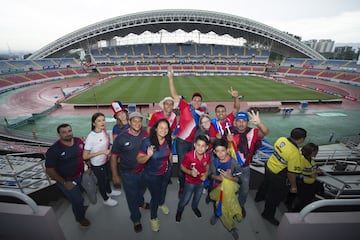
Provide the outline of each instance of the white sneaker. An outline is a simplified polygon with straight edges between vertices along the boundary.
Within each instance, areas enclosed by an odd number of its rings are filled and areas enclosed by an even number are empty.
[[[119,203],[117,201],[109,197],[106,201],[103,202],[105,206],[106,205],[112,207],[117,205]]]
[[[111,193],[107,193],[107,196],[111,197],[112,196],[120,196],[121,195],[121,191],[119,190],[112,190],[112,192]]]

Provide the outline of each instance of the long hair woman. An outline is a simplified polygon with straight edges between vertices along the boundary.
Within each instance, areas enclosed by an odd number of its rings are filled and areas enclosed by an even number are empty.
[[[168,171],[172,163],[172,153],[171,155],[172,143],[171,132],[169,122],[165,119],[159,119],[151,128],[149,137],[144,139],[142,142],[137,158],[138,163],[145,164],[144,173],[144,181],[151,194],[150,209],[150,217],[151,227],[154,232],[160,231],[159,219],[157,217],[157,213],[160,203],[165,198],[167,185],[169,178]]]
[[[92,115],[91,124],[91,131],[86,138],[83,155],[84,160],[90,160],[91,168],[97,178],[97,182],[100,193],[104,201],[103,203],[108,206],[117,206],[117,201],[111,198],[113,196],[119,196],[121,193],[121,191],[111,189],[110,181],[111,177],[110,172],[110,166],[109,155],[111,151],[110,139],[108,134],[107,134],[105,122],[105,115],[99,112]]]

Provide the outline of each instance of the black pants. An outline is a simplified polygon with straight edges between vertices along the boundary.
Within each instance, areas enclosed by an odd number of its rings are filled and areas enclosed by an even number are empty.
[[[295,207],[295,211],[301,211],[303,207],[314,201],[315,197],[316,187],[316,182],[315,182],[312,184],[307,184],[302,182],[298,184],[298,193],[297,200],[296,198],[294,209]]]
[[[92,166],[91,168],[97,178],[97,183],[99,190],[100,193],[102,197],[105,201],[109,198],[107,195],[107,193],[111,193],[110,178],[110,165],[109,161],[104,164],[105,165],[97,166]]]
[[[287,169],[285,169],[277,174],[275,174],[268,169],[265,172],[265,177],[264,181],[266,182],[267,186],[265,198],[265,207],[263,212],[263,216],[268,218],[272,218],[275,216],[276,208],[279,206],[280,202],[284,200],[286,196],[288,191],[287,180]]]

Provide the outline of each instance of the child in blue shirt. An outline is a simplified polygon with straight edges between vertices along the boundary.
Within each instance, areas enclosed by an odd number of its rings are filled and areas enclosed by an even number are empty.
[[[228,141],[222,138],[223,139],[216,139],[213,146],[213,151],[215,156],[210,166],[210,177],[212,180],[212,186],[213,192],[209,194],[213,200],[217,200],[219,205],[219,199],[214,199],[214,194],[218,198],[218,194],[220,186],[225,178],[237,184],[236,185],[237,190],[238,188],[237,182],[238,183],[239,179],[238,177],[241,172],[241,168],[238,162],[231,157],[228,150]],[[230,196],[230,195],[234,198],[234,202],[237,203],[237,206],[233,206],[234,212],[223,211],[223,215],[226,214],[232,215],[226,219],[231,219],[230,223],[223,221],[224,225],[231,233],[234,239],[238,239],[238,235],[237,230],[234,225],[233,216],[239,221],[241,220],[241,209],[236,199],[235,192],[231,193],[224,193],[223,197],[224,196]],[[220,217],[216,210],[217,206],[214,203],[214,214],[209,222],[213,225],[217,222],[218,218]],[[227,189],[220,189],[224,191],[227,191]],[[226,207],[224,202],[223,207]]]

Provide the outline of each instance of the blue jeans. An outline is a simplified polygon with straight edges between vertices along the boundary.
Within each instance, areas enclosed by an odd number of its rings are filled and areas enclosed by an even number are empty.
[[[128,206],[130,213],[130,218],[135,224],[135,222],[139,222],[141,218],[141,214],[139,208],[144,202],[144,195],[146,188],[145,184],[144,183],[143,172],[139,173],[121,173],[121,177],[125,193]]]
[[[146,172],[144,172],[144,181],[146,185],[146,186],[149,190],[151,196],[150,205],[150,218],[153,219],[157,218],[157,213],[160,200],[162,192],[162,184],[164,180],[164,175],[151,175]]]
[[[185,182],[183,195],[182,196],[178,204],[178,206],[177,211],[178,211],[182,212],[190,200],[190,199],[193,193],[194,195],[192,201],[192,209],[194,209],[198,208],[198,206],[200,199],[202,195],[203,188],[203,184],[202,183],[198,184],[192,184]]]
[[[76,182],[77,183],[72,190],[70,190],[66,189],[64,185],[60,183],[57,182],[56,185],[64,194],[68,200],[69,200],[72,205],[72,210],[76,220],[78,222],[84,219],[85,218],[84,199],[82,195],[81,178],[81,176],[78,177],[72,180]]]
[[[247,197],[249,192],[250,171],[250,166],[245,166],[247,167],[241,168],[241,173],[242,173],[239,177],[241,181],[240,186],[238,193],[238,200],[241,207],[243,208],[246,202]]]
[[[178,161],[179,171],[178,175],[180,187],[180,189],[184,188],[185,178],[184,174],[181,170],[181,164],[184,157],[186,153],[192,150],[193,150],[193,143],[191,142],[189,142],[179,138],[177,138],[176,141],[176,149],[178,157]]]
[[[105,201],[109,198],[107,195],[107,193],[111,193],[110,178],[110,160],[103,165],[99,166],[93,166],[91,167],[93,171],[97,178],[97,183],[99,190],[100,193],[102,197]]]
[[[167,187],[171,177],[172,171],[172,164],[169,163],[167,171],[163,177],[162,186],[162,190],[160,199],[159,204],[159,205],[163,205],[165,202],[166,195],[167,191]]]

